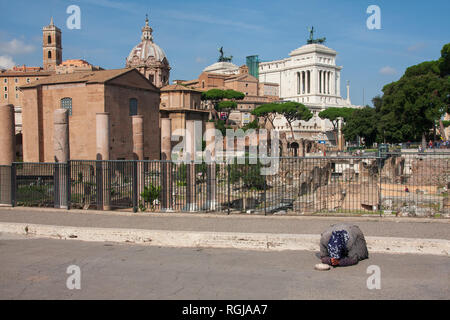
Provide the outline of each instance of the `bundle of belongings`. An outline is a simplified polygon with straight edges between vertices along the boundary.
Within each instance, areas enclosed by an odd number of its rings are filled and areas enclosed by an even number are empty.
[[[357,264],[360,261],[368,258],[368,251],[365,239],[363,234],[359,227],[351,224],[342,223],[340,224],[336,224],[331,226],[321,234],[320,247],[320,255],[322,263],[334,266],[348,266]]]

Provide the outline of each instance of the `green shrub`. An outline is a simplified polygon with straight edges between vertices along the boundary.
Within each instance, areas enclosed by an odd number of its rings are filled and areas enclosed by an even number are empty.
[[[161,191],[161,186],[155,186],[152,184],[149,185],[144,187],[144,192],[141,193],[141,197],[143,198],[144,202],[149,203],[152,212],[155,208],[154,202],[158,199]],[[141,211],[145,211],[145,205],[142,203],[140,203],[139,206],[141,210]]]

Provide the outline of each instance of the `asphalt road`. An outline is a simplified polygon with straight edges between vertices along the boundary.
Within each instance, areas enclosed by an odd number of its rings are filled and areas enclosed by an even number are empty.
[[[304,234],[320,234],[333,223],[349,222],[357,224],[366,236],[394,237],[436,239],[445,239],[450,240],[450,224],[448,219],[432,221],[424,219],[359,217],[360,218],[312,217],[300,216],[294,217],[278,216],[233,215],[195,214],[161,214],[141,213],[128,215],[113,213],[78,212],[73,210],[44,210],[23,208],[16,208],[12,209],[0,208],[0,222],[8,222],[55,225],[90,227],[139,229],[166,230],[195,231],[224,232],[263,233]]]
[[[450,258],[437,256],[372,254],[370,258],[352,267],[338,268],[323,272],[315,271],[313,267],[319,261],[314,252],[264,252],[223,249],[162,248],[128,244],[82,242],[82,241],[35,239],[17,235],[0,234],[0,299],[389,299],[449,299]],[[67,269],[71,265],[78,265],[81,271],[81,289],[70,290],[66,287]],[[367,268],[371,265],[378,265],[381,271],[381,289],[369,290],[367,286]]]

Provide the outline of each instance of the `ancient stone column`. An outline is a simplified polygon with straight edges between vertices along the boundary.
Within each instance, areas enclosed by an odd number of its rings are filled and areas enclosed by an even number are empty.
[[[10,104],[0,106],[0,204],[9,205],[11,204],[11,165],[15,160],[15,123],[14,106]]]
[[[11,163],[15,161],[15,124],[14,105],[10,104],[0,106],[0,165],[11,165]]]
[[[141,160],[137,162],[136,166],[137,174],[136,172],[137,182],[137,198],[138,204],[143,203],[143,199],[141,195],[144,191],[145,182],[144,169],[144,163],[142,160],[144,160],[144,119],[143,115],[133,115],[132,118],[132,132],[133,148],[134,160]]]
[[[53,137],[54,147],[54,156],[55,162],[62,163],[67,163],[70,158],[69,131],[68,109],[56,109],[54,112],[54,133]]]
[[[207,173],[207,201],[205,207],[206,210],[214,211],[217,207],[216,198],[216,174],[215,151],[215,122],[206,122],[206,131],[205,135],[206,145],[206,160],[208,170]]]
[[[305,155],[305,151],[304,140],[302,137],[299,141],[299,157],[304,157]]]
[[[338,151],[343,151],[344,149],[345,142],[344,139],[342,132],[342,128],[343,122],[340,118],[338,121]]]
[[[100,181],[97,185],[97,193],[101,193],[102,199],[102,204],[103,210],[110,210],[111,178],[111,172],[110,163],[106,160],[110,160],[110,117],[109,113],[96,113],[96,138],[97,160],[102,160],[101,165],[97,167],[101,172],[101,179],[97,179]]]
[[[167,118],[162,118],[161,121],[161,160],[170,160],[171,158],[171,136],[172,132],[171,119]]]
[[[133,153],[135,154],[135,158],[138,160],[144,160],[144,134],[143,115],[134,115],[136,116],[132,116],[132,123],[133,145]]]
[[[97,156],[97,160],[110,160],[110,120],[109,113],[96,113],[96,142]]]
[[[70,159],[69,128],[68,109],[56,109],[54,112],[54,132],[53,136],[54,152],[54,161],[59,163],[55,165],[55,177],[59,201],[59,205],[55,206],[66,210],[68,207],[68,181],[70,173],[68,170],[68,162]]]
[[[167,118],[161,118],[161,159],[164,162],[161,162],[162,182],[162,202],[161,211],[172,211],[172,177],[171,173],[172,169],[171,156],[171,134],[172,132],[171,119]]]
[[[195,162],[194,164],[195,156],[195,120],[187,120],[186,122],[185,143],[186,141],[185,160],[187,164],[187,190],[186,201],[187,201],[185,209],[187,211],[197,211],[197,206],[195,202],[195,189],[196,185],[195,183],[196,179],[195,172]]]

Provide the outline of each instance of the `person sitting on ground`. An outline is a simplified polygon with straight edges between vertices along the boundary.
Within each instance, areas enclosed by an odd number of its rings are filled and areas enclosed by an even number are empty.
[[[336,224],[331,226],[322,233],[320,243],[320,256],[322,263],[330,265],[334,267],[341,266],[348,266],[357,264],[360,260],[368,259],[368,251],[365,239],[363,234],[359,227],[355,225],[342,223],[343,224]]]

